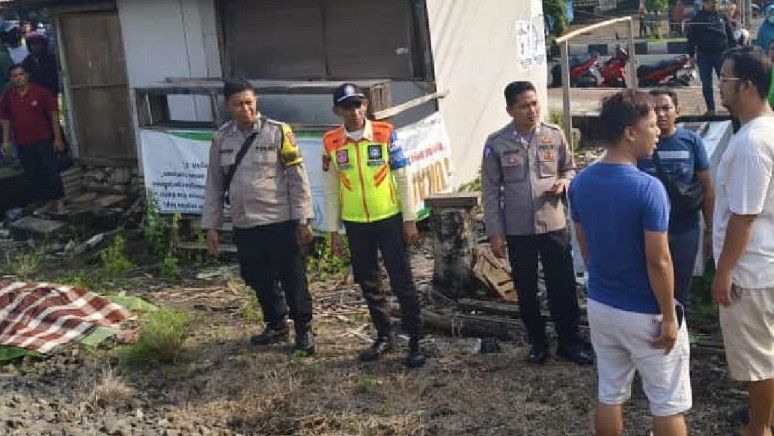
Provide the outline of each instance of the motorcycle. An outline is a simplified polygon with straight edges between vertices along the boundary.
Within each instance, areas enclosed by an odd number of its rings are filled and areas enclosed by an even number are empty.
[[[638,82],[640,87],[679,86],[689,86],[695,79],[695,71],[690,64],[690,58],[686,55],[682,55],[677,57],[659,62],[655,64],[646,65],[642,65],[637,68],[637,72]]]
[[[604,62],[600,67],[598,63],[599,55],[596,53],[584,56],[570,58],[569,64],[570,68],[570,83],[572,87],[579,87],[583,88],[594,87],[625,87],[625,67],[629,59],[629,53],[619,46],[613,56]],[[552,69],[552,86],[556,87],[561,85],[561,69],[560,65],[555,65]]]
[[[570,83],[572,87],[583,87],[596,86],[597,79],[592,71],[591,71],[599,57],[597,53],[593,52],[587,55],[575,56],[569,57],[570,79]],[[552,87],[558,87],[562,85],[562,79],[561,66],[557,64],[551,69],[552,77]]]
[[[626,87],[626,65],[629,60],[629,55],[627,51],[619,46],[617,46],[614,55],[604,62],[600,69],[600,73],[602,80],[599,86],[612,88],[619,87],[623,88]]]

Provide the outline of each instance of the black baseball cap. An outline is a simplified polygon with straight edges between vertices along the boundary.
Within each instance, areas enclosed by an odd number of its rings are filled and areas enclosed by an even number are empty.
[[[358,86],[352,83],[344,83],[337,87],[333,94],[333,99],[334,105],[341,105],[348,101],[354,100],[361,101],[366,100],[366,96]]]

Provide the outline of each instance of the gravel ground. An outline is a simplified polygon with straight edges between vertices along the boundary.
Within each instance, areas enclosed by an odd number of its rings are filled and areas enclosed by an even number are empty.
[[[187,346],[186,359],[175,365],[131,368],[121,365],[121,349],[111,342],[92,352],[75,345],[61,350],[46,360],[27,359],[0,367],[0,434],[68,434],[154,435],[163,434],[299,434],[576,435],[590,434],[589,419],[595,400],[595,373],[593,367],[581,367],[554,359],[541,368],[524,364],[525,344],[503,343],[501,353],[484,355],[475,353],[475,339],[430,335],[426,345],[432,356],[425,368],[409,371],[402,364],[403,351],[397,351],[380,362],[363,365],[354,358],[373,335],[363,300],[353,286],[337,284],[337,280],[312,283],[316,310],[317,355],[312,358],[293,357],[287,344],[258,349],[249,345],[249,336],[259,329],[255,322],[245,319],[246,288],[232,276],[220,276],[207,280],[185,280],[180,284],[169,285],[150,278],[133,282],[133,292],[163,307],[183,307],[195,314],[198,321]],[[694,349],[692,367],[694,408],[687,418],[693,435],[725,435],[735,428],[723,418],[727,408],[744,400],[743,387],[730,383],[721,352]],[[626,408],[627,435],[645,434],[649,426],[647,402],[637,386]],[[429,280],[433,261],[420,252],[413,261],[418,282]]]

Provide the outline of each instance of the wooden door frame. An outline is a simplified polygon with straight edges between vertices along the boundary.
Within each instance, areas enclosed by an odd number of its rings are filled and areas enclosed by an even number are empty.
[[[118,30],[121,41],[121,49],[126,60],[126,56],[119,12],[114,1],[110,1],[105,3],[63,7],[54,11],[54,18],[56,25],[57,40],[63,87],[63,100],[69,105],[65,121],[70,132],[69,139],[74,156],[80,163],[102,166],[134,166],[138,165],[139,159],[138,141],[136,131],[136,124],[134,115],[134,103],[130,90],[128,72],[125,65],[124,75],[129,105],[128,109],[130,125],[134,144],[133,150],[134,158],[110,158],[88,157],[82,157],[79,128],[77,118],[73,104],[72,85],[70,81],[69,67],[67,63],[67,47],[64,40],[63,29],[63,17],[72,16],[95,15],[116,14]]]

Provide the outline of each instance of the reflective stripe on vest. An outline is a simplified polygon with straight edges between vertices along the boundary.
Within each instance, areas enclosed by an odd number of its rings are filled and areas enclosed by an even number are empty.
[[[343,127],[332,130],[326,133],[323,140],[325,152],[330,160],[330,169],[339,177],[341,217],[342,221],[359,222],[372,222],[391,217],[399,213],[401,209],[390,167],[390,156],[389,151],[392,126],[382,122],[372,122],[373,141],[366,138],[356,142],[345,135]]]

